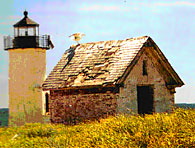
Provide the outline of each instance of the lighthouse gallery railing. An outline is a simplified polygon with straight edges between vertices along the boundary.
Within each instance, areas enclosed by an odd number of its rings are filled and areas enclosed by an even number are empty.
[[[4,36],[4,49],[6,50],[16,48],[44,48],[49,49],[50,47],[50,36],[48,35],[43,35],[41,36],[22,36],[14,37],[8,36]]]

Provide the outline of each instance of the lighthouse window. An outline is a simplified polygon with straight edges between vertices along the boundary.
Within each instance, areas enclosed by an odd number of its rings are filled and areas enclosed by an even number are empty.
[[[30,36],[34,36],[35,35],[34,32],[34,28],[28,28],[28,35]]]
[[[19,31],[19,36],[25,36],[25,33],[26,29],[24,28],[20,28]]]

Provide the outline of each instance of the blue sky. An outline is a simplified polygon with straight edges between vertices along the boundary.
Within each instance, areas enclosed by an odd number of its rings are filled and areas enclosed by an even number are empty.
[[[3,50],[3,42],[2,37],[6,35],[13,35],[13,25],[23,17],[23,11],[26,9],[29,13],[29,17],[40,24],[40,35],[49,34],[55,46],[54,50],[47,51],[47,76],[59,60],[64,52],[71,44],[76,44],[67,37],[76,32],[81,32],[86,34],[86,35],[81,42],[88,42],[104,40],[116,40],[147,35],[152,37],[153,39],[165,55],[175,70],[185,83],[183,87],[176,89],[176,103],[182,102],[191,103],[195,103],[195,53],[194,49],[195,37],[195,2],[192,0],[185,1],[175,0],[170,1],[166,0],[144,0],[140,1],[130,0],[35,0],[31,1],[23,0],[8,0],[1,2],[0,9],[0,108],[4,107],[8,107],[8,52]]]

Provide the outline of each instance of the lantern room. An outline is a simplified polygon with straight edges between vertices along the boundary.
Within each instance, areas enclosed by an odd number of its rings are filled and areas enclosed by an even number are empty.
[[[20,21],[13,25],[14,29],[14,35],[13,37],[9,36],[5,36],[4,39],[4,48],[5,50],[23,48],[43,48],[47,50],[54,47],[50,39],[50,36],[48,35],[39,35],[39,24],[32,20],[28,17],[28,12],[26,11],[23,12],[24,16]]]
[[[24,18],[14,25],[13,24],[14,28],[14,37],[25,36],[39,36],[39,24],[38,24],[29,18],[28,17],[28,12],[26,11],[24,11]]]

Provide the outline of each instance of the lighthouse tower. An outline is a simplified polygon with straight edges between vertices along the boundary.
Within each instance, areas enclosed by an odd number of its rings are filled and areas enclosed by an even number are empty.
[[[22,125],[29,122],[42,122],[43,120],[42,116],[43,112],[42,93],[41,86],[44,80],[46,72],[46,50],[49,50],[53,46],[50,40],[50,36],[46,35],[40,36],[39,33],[39,25],[28,17],[28,12],[24,10],[24,18],[14,25],[14,37],[9,37],[11,36],[4,37],[4,49],[9,52],[9,126],[17,125]]]

